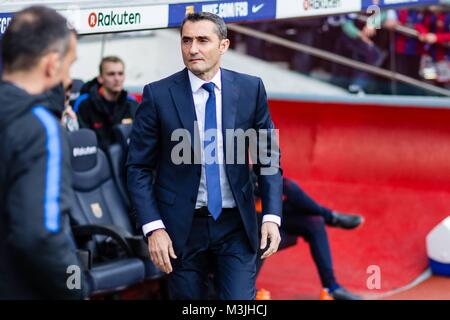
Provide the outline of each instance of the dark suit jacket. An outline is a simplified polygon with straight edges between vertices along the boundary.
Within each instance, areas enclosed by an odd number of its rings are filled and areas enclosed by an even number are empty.
[[[172,131],[181,128],[187,129],[193,142],[194,133],[198,134],[198,127],[193,124],[196,120],[195,108],[187,68],[169,77],[146,85],[143,90],[143,100],[137,112],[132,131],[127,164],[128,180],[128,188],[141,225],[157,220],[162,219],[171,238],[177,254],[182,252],[187,240],[192,222],[199,187],[201,172],[201,164],[173,164],[171,158],[172,148],[180,142],[171,140]],[[269,113],[265,88],[260,78],[221,69],[222,75],[222,120],[224,143],[224,159],[229,149],[234,148],[235,158],[237,147],[232,145],[232,141],[226,140],[225,129],[270,129],[274,127]],[[248,160],[248,143],[246,143],[246,164],[225,164],[226,174],[252,248],[256,251],[258,247],[258,228],[253,195],[253,186],[250,180],[250,168]],[[253,169],[259,177],[258,182],[261,190],[264,214],[282,215],[282,174],[278,160],[273,175],[259,175],[264,165],[258,162],[253,165]],[[193,146],[189,151],[193,163],[195,162]],[[270,155],[279,160],[279,149]]]

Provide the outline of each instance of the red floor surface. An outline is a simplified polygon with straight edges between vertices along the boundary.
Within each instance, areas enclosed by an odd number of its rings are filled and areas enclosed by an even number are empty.
[[[450,300],[450,277],[438,277],[434,276],[419,284],[413,288],[404,292],[398,293],[385,298],[387,300]]]
[[[323,205],[344,212],[358,212],[365,216],[365,224],[356,230],[350,231],[328,228],[337,279],[342,285],[360,294],[376,294],[405,286],[419,276],[427,267],[425,247],[425,235],[438,223],[450,213],[450,110],[423,109],[370,106],[350,106],[292,103],[271,101],[271,111],[276,125],[280,130],[280,138],[282,150],[282,165],[286,176],[293,178],[312,196]],[[266,262],[257,281],[258,288],[265,288],[271,291],[273,299],[317,299],[320,291],[320,282],[307,245],[303,240],[297,246],[281,251]],[[379,266],[381,271],[381,290],[368,290],[366,283],[369,276],[366,269],[371,265]]]

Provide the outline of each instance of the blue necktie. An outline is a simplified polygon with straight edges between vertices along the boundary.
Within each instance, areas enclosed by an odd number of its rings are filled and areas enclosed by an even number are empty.
[[[222,208],[222,200],[220,184],[220,175],[217,150],[217,131],[216,108],[216,98],[214,90],[215,86],[213,82],[202,84],[202,88],[209,92],[209,96],[206,104],[205,117],[205,124],[204,128],[205,132],[208,130],[215,130],[215,133],[213,137],[210,141],[204,140],[204,147],[206,151],[207,145],[214,144],[214,147],[210,145],[209,149],[213,148],[214,151],[205,156],[212,156],[216,161],[205,161],[205,167],[208,209],[214,219],[217,220],[221,214]]]

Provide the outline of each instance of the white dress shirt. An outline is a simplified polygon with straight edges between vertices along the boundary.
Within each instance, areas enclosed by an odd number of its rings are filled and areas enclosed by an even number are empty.
[[[202,88],[202,85],[208,82],[199,78],[190,71],[188,71],[189,78],[194,102],[198,128],[199,130],[201,157],[202,161],[200,182],[195,209],[207,206],[207,193],[205,167],[204,151],[204,147],[203,143],[204,137],[205,113],[206,105],[209,95],[208,91]],[[221,73],[220,71],[209,81],[215,84],[216,107],[217,133],[217,159],[219,164],[220,178],[220,184],[222,200],[222,208],[234,208],[236,205],[226,174],[225,170],[223,146],[222,119],[222,88]],[[157,229],[166,228],[161,220],[157,220],[146,224],[142,227],[144,235]],[[263,223],[267,221],[275,222],[280,226],[281,222],[281,218],[276,215],[266,214],[263,218]]]

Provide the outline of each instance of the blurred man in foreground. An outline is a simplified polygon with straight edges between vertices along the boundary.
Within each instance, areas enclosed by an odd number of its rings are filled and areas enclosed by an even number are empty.
[[[37,6],[25,9],[16,15],[3,36],[3,73],[0,85],[0,299],[81,299],[86,295],[87,289],[82,277],[81,268],[68,227],[70,207],[72,201],[70,157],[68,144],[58,118],[63,110],[55,110],[56,104],[48,103],[48,95],[43,94],[58,85],[70,83],[69,69],[76,57],[76,33],[69,28],[66,20],[54,10]],[[69,270],[78,270],[79,277],[71,282]]]

